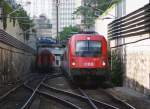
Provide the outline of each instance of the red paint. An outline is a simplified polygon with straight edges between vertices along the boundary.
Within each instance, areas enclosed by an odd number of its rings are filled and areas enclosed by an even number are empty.
[[[90,68],[94,69],[92,68],[98,69],[96,68],[102,69],[106,69],[108,68],[108,64],[107,47],[107,43],[105,37],[101,35],[95,35],[89,34],[91,35],[85,34],[75,34],[77,35],[73,35],[69,40],[67,44],[67,49],[65,50],[69,49],[67,50],[69,51],[65,51],[64,57],[68,57],[66,58],[64,58],[63,63],[67,63],[69,64],[65,64],[69,66],[66,68],[73,69],[86,68]],[[79,41],[89,40],[88,39],[89,36],[91,41],[96,41],[101,42],[102,45],[101,50],[101,55],[96,57],[86,57],[76,56],[75,49],[76,51],[76,42]],[[104,61],[106,64],[104,67],[102,64]],[[75,65],[72,65],[72,63],[75,63]],[[80,72],[83,73],[87,73],[85,72]],[[94,71],[93,73],[95,73]]]
[[[47,65],[52,66],[53,62],[55,61],[55,57],[54,56],[49,50],[45,49],[43,50],[39,53],[37,55],[37,62],[38,66]]]

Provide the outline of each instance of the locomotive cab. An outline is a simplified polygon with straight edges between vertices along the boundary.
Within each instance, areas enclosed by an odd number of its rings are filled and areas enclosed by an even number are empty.
[[[108,76],[108,71],[107,73],[108,65],[107,48],[107,44],[106,39],[102,36],[98,34],[93,34],[77,34],[72,36],[69,41],[66,53],[67,60],[66,58],[67,65],[66,63],[67,68],[66,68],[69,75],[73,80],[76,80],[85,78],[100,79],[102,80]]]

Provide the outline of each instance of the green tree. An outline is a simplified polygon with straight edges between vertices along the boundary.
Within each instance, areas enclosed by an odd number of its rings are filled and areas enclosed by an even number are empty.
[[[33,22],[27,14],[27,13],[22,7],[18,12],[14,13],[17,14],[14,16],[19,17],[23,17],[26,19],[18,19],[19,25],[22,29],[24,31],[25,31],[33,27],[34,26]],[[29,32],[31,31],[27,31],[25,34],[26,41],[27,40],[29,39]],[[32,32],[34,32],[33,30]]]
[[[79,16],[79,15],[83,16],[84,19],[82,23],[88,28],[91,26],[94,26],[95,22],[96,19],[104,13],[105,13],[107,9],[108,9],[113,5],[119,2],[120,1],[122,0],[84,0],[84,6],[82,6],[78,7],[74,13],[75,15]]]
[[[75,32],[79,32],[80,30],[80,29],[74,26],[68,26],[70,27],[66,27],[63,29],[64,30],[59,33],[60,35],[59,36],[60,40],[66,40]]]

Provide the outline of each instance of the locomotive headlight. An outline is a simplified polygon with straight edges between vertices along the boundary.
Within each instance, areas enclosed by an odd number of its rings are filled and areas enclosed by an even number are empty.
[[[77,64],[74,62],[72,62],[72,65],[75,66]]]
[[[87,37],[87,40],[90,40],[90,37]]]
[[[106,62],[103,61],[102,64],[104,67],[106,64]]]

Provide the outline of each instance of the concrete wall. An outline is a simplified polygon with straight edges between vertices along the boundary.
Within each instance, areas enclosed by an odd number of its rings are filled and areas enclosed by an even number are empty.
[[[113,40],[110,41],[111,51],[119,55],[121,58],[123,64],[124,76],[124,85],[125,87],[129,87],[142,93],[149,94],[150,94],[150,51],[149,47],[150,45],[150,34],[145,34],[143,35],[135,36],[123,38],[121,38]],[[122,2],[120,2],[118,7],[117,9],[117,5],[108,10],[108,11],[97,19],[95,24],[95,28],[98,33],[104,35],[107,39],[107,35],[108,29],[107,27],[110,22],[114,20],[113,18],[112,15],[113,15],[117,18],[121,17],[130,13],[142,7],[148,3],[149,3],[149,0],[136,0],[136,2],[133,0],[122,0]],[[108,17],[112,18],[113,19],[102,19],[105,18]]]
[[[5,31],[12,36],[18,39],[19,41],[24,42],[24,37],[22,33],[23,33],[23,32],[19,25],[17,20],[16,19],[15,26],[13,24],[13,20],[10,21],[9,17],[7,20],[7,27]],[[3,23],[0,19],[0,29],[3,29]]]
[[[34,50],[32,49],[28,46],[23,43],[22,43],[18,40],[14,38],[11,37],[14,37],[10,35],[5,32],[6,31],[1,30],[0,33],[0,86],[2,83],[15,82],[18,80],[20,80],[27,76],[34,68],[35,57],[34,54]],[[9,40],[9,42],[6,41]]]
[[[150,48],[150,34],[145,34],[143,35],[135,36],[131,37],[121,38],[113,40],[110,41],[111,51],[117,53],[121,58],[123,63],[124,69],[124,85],[125,87],[129,87],[139,92],[146,94],[150,94]]]
[[[125,87],[129,87],[139,92],[143,93],[147,95],[150,95],[150,48],[149,50],[150,44],[150,31],[149,33],[141,35],[136,36],[132,36],[123,38],[117,38],[113,40],[110,41],[111,51],[112,52],[116,53],[121,59],[123,65],[124,75],[124,85]],[[123,0],[124,5],[122,5],[126,7],[124,9],[125,15],[126,15],[140,8],[149,3],[149,0],[137,0],[136,2],[131,0]],[[116,10],[116,16],[119,11]],[[119,7],[122,8],[124,7]]]
[[[13,24],[13,20],[10,21],[9,17],[7,20],[7,27],[4,31],[6,32],[20,41],[28,45],[34,49],[36,49],[36,39],[37,39],[35,35],[34,36],[34,32],[33,34],[32,36],[31,34],[28,41],[24,39],[23,30],[21,29],[17,20],[15,22],[15,27]],[[3,29],[3,23],[0,19],[0,29]]]
[[[5,44],[1,42],[0,43],[0,84],[3,83],[12,82],[16,82],[14,81],[22,79],[28,74],[29,74],[29,71],[30,73],[33,67],[34,61],[35,56],[34,58],[33,54],[25,52],[26,51],[20,50]]]

